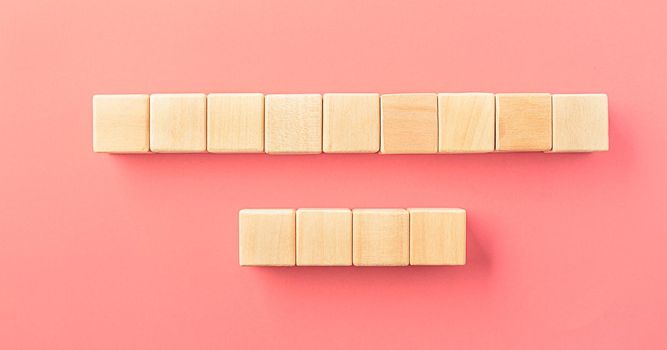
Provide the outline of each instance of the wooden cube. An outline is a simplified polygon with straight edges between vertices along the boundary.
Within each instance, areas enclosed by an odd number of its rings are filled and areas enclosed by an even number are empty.
[[[244,209],[239,212],[239,258],[241,266],[295,266],[295,211],[291,209]]]
[[[375,153],[379,151],[380,135],[379,93],[330,93],[323,96],[323,152],[328,153]]]
[[[150,147],[152,152],[171,152],[178,153],[201,152],[206,151],[206,94],[152,94],[150,98]]]
[[[553,152],[577,152],[608,151],[608,141],[608,102],[606,94],[556,94],[552,96],[553,114]]]
[[[436,94],[424,93],[426,94],[389,94],[381,96],[381,153],[392,154],[402,154],[438,153],[438,129],[437,98]]]
[[[296,213],[296,257],[297,265],[304,266],[352,266],[352,212],[348,209],[298,209]]]
[[[134,94],[132,95],[94,95],[93,100],[93,152],[126,153],[136,153],[149,152],[149,95]]]
[[[259,93],[216,93],[207,95],[207,152],[226,153],[262,153],[264,148],[264,95]]]
[[[318,94],[287,94],[285,95],[266,95],[265,100],[265,152],[279,154],[297,154],[322,153],[322,96]]]
[[[464,265],[466,260],[466,212],[462,209],[410,208],[410,258],[410,265]]]
[[[551,95],[544,93],[521,93],[517,94],[496,94],[496,151],[549,151],[552,147],[552,128]]]
[[[495,98],[493,94],[487,93],[439,93],[438,98],[439,151],[443,153],[470,153],[493,152],[495,148]]]
[[[353,262],[355,266],[407,266],[409,262],[409,212],[404,209],[353,209]]]

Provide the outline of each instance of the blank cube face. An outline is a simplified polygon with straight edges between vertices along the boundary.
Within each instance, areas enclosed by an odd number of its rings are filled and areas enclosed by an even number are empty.
[[[381,96],[381,153],[396,154],[402,153],[407,154],[434,153],[438,152],[438,129],[437,98],[436,94],[390,94]]]
[[[239,252],[240,266],[295,266],[295,211],[291,209],[244,209],[239,212]]]
[[[493,94],[487,93],[440,93],[438,97],[439,153],[461,153],[492,152],[495,148],[495,98]]]
[[[407,266],[409,262],[409,215],[407,210],[401,209],[354,209],[353,214],[353,263],[357,266]]]
[[[322,153],[322,97],[318,94],[295,94],[293,95],[266,95],[265,100],[265,152],[270,153],[290,153],[297,154]]]
[[[348,209],[297,209],[296,220],[297,234],[296,232],[297,265],[304,266],[352,266],[352,212]]]
[[[206,95],[202,94],[153,94],[150,98],[150,140],[151,150],[155,152],[206,152]]]
[[[553,152],[577,152],[608,151],[608,104],[607,95],[603,94],[560,94],[552,96],[553,112]]]
[[[263,152],[264,144],[264,94],[252,93],[246,94],[208,94],[207,99],[207,152],[234,153],[256,153]]]
[[[328,153],[375,153],[379,151],[380,137],[380,127],[379,94],[348,94],[342,93],[340,94],[325,94],[323,100],[323,152]]]
[[[466,212],[461,209],[408,209],[410,213],[410,265],[464,265],[466,260]]]
[[[121,153],[134,153],[149,152],[149,95],[94,95],[93,100],[93,151],[98,152]]]
[[[549,151],[552,147],[552,129],[551,96],[547,94],[496,94],[496,151]]]

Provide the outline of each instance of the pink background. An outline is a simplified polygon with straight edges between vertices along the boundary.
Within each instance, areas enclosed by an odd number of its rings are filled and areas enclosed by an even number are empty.
[[[667,248],[665,139],[667,135],[665,108],[667,46],[664,1],[418,1],[409,6],[392,1],[295,1],[282,3],[261,1],[121,1],[2,1],[0,7],[0,146],[3,151],[0,175],[0,349],[18,349],[435,348],[503,349],[664,348],[667,341]],[[91,97],[93,93],[162,92],[231,92],[443,92],[455,91],[606,92],[610,102],[610,152],[591,154],[509,154],[425,156],[338,155],[296,156],[235,155],[163,155],[117,156],[91,152]],[[465,267],[408,268],[242,268],[238,266],[237,210],[247,207],[320,207],[364,207],[457,206],[469,210],[468,263]]]

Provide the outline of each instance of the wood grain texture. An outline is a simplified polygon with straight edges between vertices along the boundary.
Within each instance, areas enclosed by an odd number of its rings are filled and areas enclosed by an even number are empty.
[[[328,153],[375,153],[379,151],[380,139],[380,127],[379,94],[373,93],[330,93],[323,96],[323,152]]]
[[[438,129],[437,94],[423,93],[425,94],[387,94],[381,96],[381,153],[390,154],[405,154],[438,153]]]
[[[462,209],[418,208],[409,208],[410,218],[410,265],[464,265],[466,260],[466,212]]]
[[[149,95],[135,94],[126,95],[93,95],[93,152],[126,153],[142,153],[149,152]]]
[[[409,262],[409,215],[407,210],[403,209],[353,209],[353,262],[355,266],[407,266]]]
[[[296,213],[296,260],[298,266],[352,266],[352,213],[350,209],[298,209]]]
[[[552,99],[553,121],[553,152],[581,152],[604,151],[609,150],[608,137],[608,100],[606,94],[553,94]]]
[[[496,151],[549,151],[552,147],[552,129],[551,96],[545,93],[518,93],[514,94],[496,94]]]
[[[244,209],[239,212],[239,260],[241,266],[295,266],[295,210],[291,209]]]
[[[439,93],[438,98],[439,151],[443,153],[474,153],[493,152],[495,148],[495,99],[494,94],[488,93]]]
[[[206,152],[206,94],[152,94],[150,98],[150,147],[152,152],[175,152],[179,153],[200,152]]]
[[[259,93],[216,93],[207,95],[207,152],[224,153],[261,153],[264,149],[264,95]]]
[[[285,95],[265,95],[265,152],[275,154],[286,153],[299,154],[322,153],[322,96],[318,94],[287,94]]]

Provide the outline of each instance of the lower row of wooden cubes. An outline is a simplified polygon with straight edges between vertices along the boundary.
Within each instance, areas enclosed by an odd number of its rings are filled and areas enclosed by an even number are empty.
[[[412,208],[406,209],[246,209],[239,212],[239,257],[241,266],[388,266],[427,265],[464,265],[466,258],[466,212],[462,209],[434,208]]]

